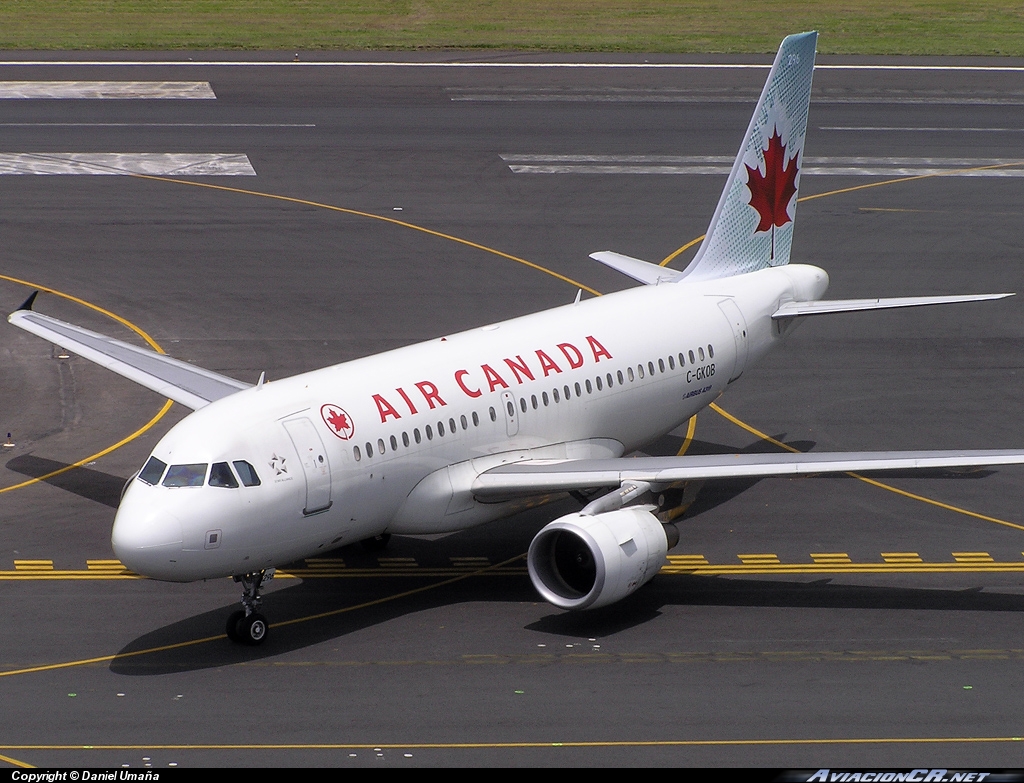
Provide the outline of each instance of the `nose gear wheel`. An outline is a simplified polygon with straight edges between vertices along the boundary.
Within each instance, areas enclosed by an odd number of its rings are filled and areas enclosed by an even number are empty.
[[[268,633],[269,625],[264,615],[258,611],[262,603],[261,589],[267,581],[273,578],[274,568],[264,570],[234,577],[234,581],[242,583],[243,589],[241,600],[244,609],[233,611],[226,622],[226,632],[229,639],[234,642],[254,646],[262,643]]]

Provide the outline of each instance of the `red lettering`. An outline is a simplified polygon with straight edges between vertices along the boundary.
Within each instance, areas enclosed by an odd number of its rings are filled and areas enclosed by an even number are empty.
[[[401,417],[388,401],[379,394],[374,394],[373,399],[377,406],[381,423],[385,423],[389,416],[400,419]]]
[[[520,355],[516,355],[518,362],[507,358],[504,361],[512,371],[516,377],[517,383],[521,384],[524,382],[520,374],[520,372],[532,381],[536,379]]]
[[[600,357],[605,357],[608,359],[612,359],[611,355],[601,344],[597,339],[592,336],[587,336],[587,340],[594,355],[595,363],[600,361]]]
[[[470,373],[465,370],[460,370],[455,372],[455,381],[468,397],[475,398],[479,397],[483,394],[480,390],[469,389],[462,379]]]
[[[504,388],[509,388],[507,383],[487,364],[480,365],[489,384],[489,391],[493,392],[498,385]]]
[[[424,381],[414,384],[420,390],[429,406],[430,410],[435,408],[434,400],[441,406],[447,405],[440,397],[436,386],[428,381]]]
[[[552,371],[556,373],[561,373],[562,371],[552,359],[542,350],[534,351],[541,363],[541,366],[546,378]]]
[[[571,368],[574,369],[581,367],[583,363],[583,357],[581,353],[574,345],[568,343],[564,343],[557,346],[562,352],[569,363]]]
[[[396,390],[405,402],[409,409],[411,414],[416,414],[417,410],[412,402],[408,396],[403,389],[400,387],[396,389]]]

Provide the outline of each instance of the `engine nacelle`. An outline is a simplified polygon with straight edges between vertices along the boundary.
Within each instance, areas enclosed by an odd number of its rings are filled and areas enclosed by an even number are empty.
[[[552,522],[542,529],[532,541],[528,554],[528,570],[534,586],[547,601],[563,609],[594,609],[621,600],[652,579],[663,564],[670,544],[662,524],[646,507],[628,507],[595,515],[570,514]]]

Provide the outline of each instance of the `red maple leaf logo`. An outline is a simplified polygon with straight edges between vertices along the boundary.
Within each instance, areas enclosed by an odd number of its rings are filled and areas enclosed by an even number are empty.
[[[765,175],[761,174],[759,168],[745,165],[748,173],[747,185],[751,195],[750,204],[758,213],[760,219],[755,232],[772,231],[772,242],[771,257],[774,258],[774,229],[792,221],[788,211],[789,202],[797,192],[796,181],[798,168],[795,157],[787,161],[786,156],[786,149],[776,128],[773,127],[773,134],[769,140],[768,147],[763,153],[765,164]]]
[[[347,440],[354,435],[354,425],[349,415],[339,406],[331,404],[326,404],[321,407],[321,415],[325,423],[337,437],[343,440]]]
[[[349,428],[348,417],[343,413],[335,411],[331,411],[327,419],[336,432],[340,432]]]

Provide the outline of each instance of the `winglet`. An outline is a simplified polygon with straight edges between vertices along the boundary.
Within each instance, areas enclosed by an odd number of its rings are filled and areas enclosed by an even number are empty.
[[[29,296],[21,306],[16,309],[20,311],[32,310],[33,304],[39,293],[37,289]]]

